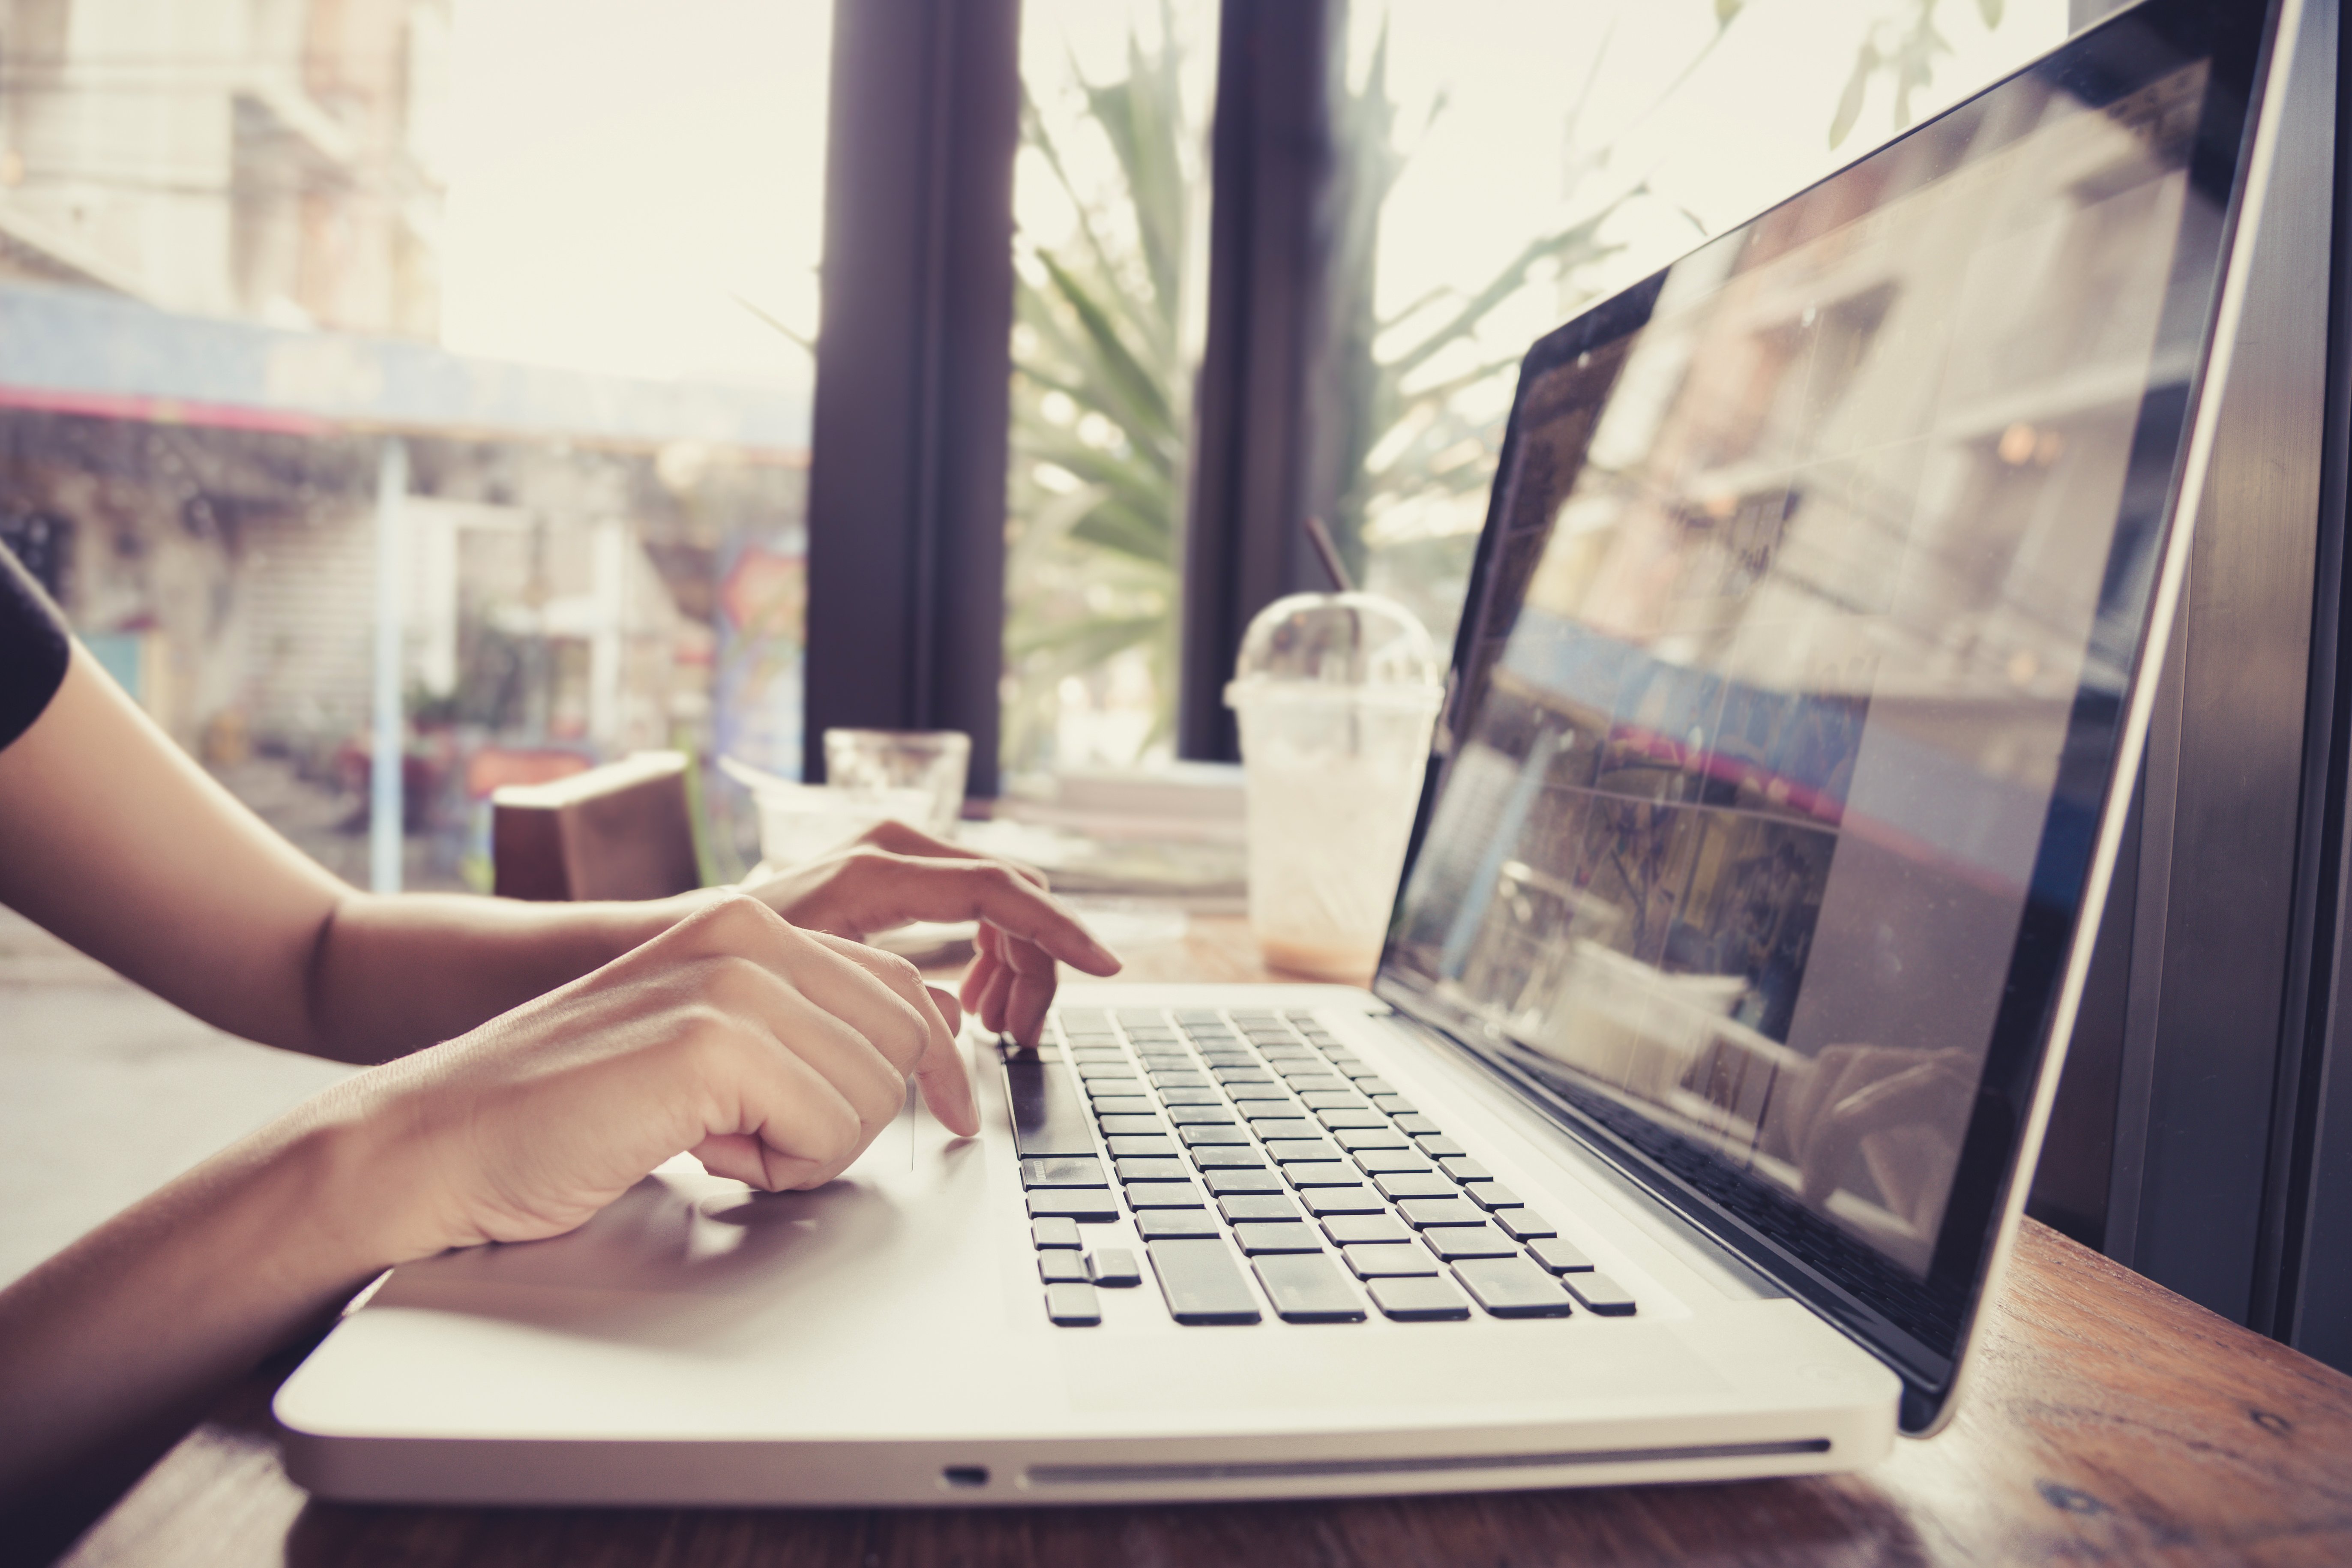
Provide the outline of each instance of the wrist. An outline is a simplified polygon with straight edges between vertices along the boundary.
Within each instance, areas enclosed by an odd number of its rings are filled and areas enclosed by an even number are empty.
[[[272,1163],[274,1179],[285,1184],[298,1205],[292,1226],[303,1244],[293,1251],[308,1270],[325,1278],[363,1279],[389,1268],[444,1250],[456,1242],[446,1235],[425,1121],[397,1080],[409,1076],[396,1064],[367,1070],[299,1108],[289,1118]]]

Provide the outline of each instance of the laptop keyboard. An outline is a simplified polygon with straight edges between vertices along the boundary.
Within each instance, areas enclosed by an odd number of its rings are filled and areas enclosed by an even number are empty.
[[[1100,1322],[1098,1289],[1140,1287],[1148,1271],[1178,1324],[1256,1324],[1271,1314],[1292,1323],[1364,1323],[1372,1310],[1400,1323],[1465,1320],[1475,1310],[1502,1319],[1633,1314],[1637,1303],[1464,1148],[1305,1011],[1059,1008],[1038,1051],[1005,1047],[1003,1063],[1045,1311],[1053,1323],[1076,1328]],[[1130,1219],[1147,1258],[1122,1245],[1095,1243],[1087,1229]]]

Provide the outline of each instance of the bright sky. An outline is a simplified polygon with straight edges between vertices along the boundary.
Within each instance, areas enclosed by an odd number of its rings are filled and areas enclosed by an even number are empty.
[[[458,352],[618,374],[745,382],[805,390],[812,378],[809,356],[730,297],[739,293],[807,336],[815,331],[832,0],[455,0],[454,102],[444,144],[449,179],[444,255],[444,343]]]
[[[1676,80],[1716,33],[1714,0],[1481,0],[1471,13],[1440,0],[1398,0],[1385,7],[1360,5],[1351,48],[1360,74],[1383,8],[1391,18],[1390,91],[1403,105],[1399,132],[1412,157],[1383,216],[1377,299],[1387,315],[1438,287],[1470,292],[1501,269],[1529,238],[1586,216],[1616,192],[1645,182],[1663,199],[1628,209],[1609,235],[1627,249],[1579,281],[1603,293],[1635,280],[1696,243],[1702,235],[1677,206],[1717,233],[1858,156],[1898,129],[1891,79],[1874,82],[1856,126],[1839,148],[1829,146],[1830,123],[1864,39],[1916,13],[1917,0],[1750,0],[1688,77]],[[1978,0],[1937,0],[1935,25],[1952,47],[1910,105],[1914,122],[2061,41],[2066,33],[2066,0],[2007,0],[1999,27],[1988,29]],[[1552,289],[1531,289],[1481,335],[1506,353],[1559,323],[1575,305]],[[1593,88],[1575,133],[1583,149],[1610,149],[1609,161],[1570,192],[1566,110],[1590,79]],[[1433,123],[1425,116],[1440,92],[1446,103]]]
[[[831,0],[457,0],[445,271],[445,342],[460,352],[640,376],[711,378],[806,389],[807,355],[730,298],[740,293],[805,334],[815,331]],[[1385,216],[1380,294],[1390,310],[1434,287],[1475,288],[1527,240],[1563,218],[1564,114],[1605,46],[1581,140],[1617,153],[1574,199],[1641,177],[1717,230],[1859,153],[1894,130],[1892,89],[1882,80],[1844,146],[1831,150],[1826,129],[1861,38],[1916,0],[1753,0],[1664,111],[1644,114],[1713,32],[1713,0],[1394,0],[1391,77],[1412,159]],[[1955,48],[1913,106],[1919,116],[2055,43],[2064,32],[2065,0],[2008,0],[2000,28],[1987,29],[1977,0],[1939,0],[1936,23]],[[1072,56],[1097,81],[1121,70],[1129,15],[1156,31],[1157,1],[1032,0],[1023,53],[1034,89],[1049,97]],[[1691,226],[1658,202],[1617,234],[1630,245],[1610,282],[1627,282],[1694,242]],[[1485,334],[1496,343],[1528,342],[1565,314],[1557,295],[1533,290]],[[1198,51],[1194,95],[1205,110],[1213,0],[1176,0],[1179,30]],[[1034,234],[1068,222],[1024,177],[1022,219]],[[1381,5],[1358,0],[1359,53]],[[1449,101],[1424,134],[1422,117],[1441,89]]]

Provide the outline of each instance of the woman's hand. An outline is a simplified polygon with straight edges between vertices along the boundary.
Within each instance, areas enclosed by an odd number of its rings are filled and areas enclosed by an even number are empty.
[[[975,855],[896,821],[885,821],[845,847],[775,874],[748,879],[743,889],[799,926],[856,940],[914,921],[977,921],[976,955],[961,985],[961,1002],[989,1030],[1010,1034],[1024,1045],[1035,1045],[1055,989],[1057,958],[1096,976],[1115,973],[1120,965],[1048,892],[1043,873],[1008,862]]]
[[[908,962],[831,935],[794,929],[761,902],[740,895],[711,903],[610,963],[452,1040],[364,1075],[347,1087],[357,1101],[335,1108],[362,1154],[351,1163],[362,1211],[379,1215],[376,1266],[464,1245],[547,1237],[576,1227],[666,1159],[690,1151],[711,1171],[769,1191],[817,1185],[840,1173],[901,1110],[910,1077],[942,1123],[965,1136],[978,1131],[977,1107],[950,1018]]]

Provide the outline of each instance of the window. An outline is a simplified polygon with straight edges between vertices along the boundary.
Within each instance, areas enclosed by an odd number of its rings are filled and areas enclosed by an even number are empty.
[[[1439,0],[1386,0],[1349,8],[1343,89],[1333,106],[1340,218],[1333,226],[1327,296],[1331,321],[1322,393],[1336,468],[1328,510],[1341,549],[1368,587],[1406,602],[1445,645],[1457,619],[1520,356],[1535,339],[1578,310],[2063,39],[2064,0],[1684,0],[1564,6],[1529,0],[1481,6],[1476,27]]]
[[[1023,126],[1014,179],[1015,296],[1008,481],[1003,766],[1013,778],[1072,767],[1129,764],[1172,756],[1178,605],[1192,404],[1205,300],[1208,129],[1216,54],[1216,14],[1206,3],[1103,5],[1092,0],[1027,0],[1022,20]]]
[[[799,770],[806,458],[832,6],[820,0],[628,0],[583,15],[559,0],[183,0],[130,10],[78,0],[0,0],[0,320],[12,349],[0,372],[0,535],[38,570],[89,645],[148,710],[255,809],[334,870],[379,886],[486,886],[487,793],[653,746],[730,752],[787,773]],[[734,872],[755,838],[748,814],[714,784],[710,870]]]

